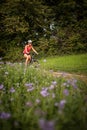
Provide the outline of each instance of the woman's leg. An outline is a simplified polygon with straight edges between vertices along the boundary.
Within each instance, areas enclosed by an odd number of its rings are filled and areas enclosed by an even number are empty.
[[[28,55],[27,60],[27,64],[30,63],[31,57],[32,56]]]
[[[25,54],[24,55],[25,59],[26,58],[25,62],[25,66],[29,65],[28,64],[29,61],[30,63],[31,57],[32,56]]]

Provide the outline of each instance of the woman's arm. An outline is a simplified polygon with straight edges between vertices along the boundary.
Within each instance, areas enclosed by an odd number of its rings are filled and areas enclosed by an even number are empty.
[[[38,53],[32,46],[32,50],[38,55]]]

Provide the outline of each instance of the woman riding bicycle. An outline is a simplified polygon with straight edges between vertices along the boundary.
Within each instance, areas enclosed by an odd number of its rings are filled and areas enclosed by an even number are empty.
[[[26,46],[25,44],[25,47],[23,51],[24,57],[25,59],[26,57],[25,64],[27,66],[31,59],[30,51],[33,50],[33,52],[35,52],[38,56],[38,53],[34,48],[32,45],[32,41],[30,40],[29,39]]]

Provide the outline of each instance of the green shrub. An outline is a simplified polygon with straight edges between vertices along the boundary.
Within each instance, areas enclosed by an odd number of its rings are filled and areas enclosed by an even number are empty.
[[[10,47],[5,56],[4,55],[4,60],[7,61],[15,62],[20,61],[24,58],[23,57],[22,49],[18,47]]]

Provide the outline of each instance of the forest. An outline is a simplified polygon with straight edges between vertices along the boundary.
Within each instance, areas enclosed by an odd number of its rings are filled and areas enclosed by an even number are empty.
[[[0,130],[87,130],[87,0],[0,0]],[[32,53],[27,53],[27,57],[23,53],[24,48],[28,41],[28,40],[32,40],[33,48],[28,47],[28,49],[32,49]],[[39,53],[33,54],[34,49]]]
[[[2,58],[6,60],[16,61],[20,60],[24,57],[23,56],[22,52],[27,40],[31,39],[33,41],[33,45],[36,49],[39,52],[40,56],[63,55],[79,54],[87,52],[87,0],[0,0],[0,18],[1,16],[0,25],[0,57],[4,57]]]

